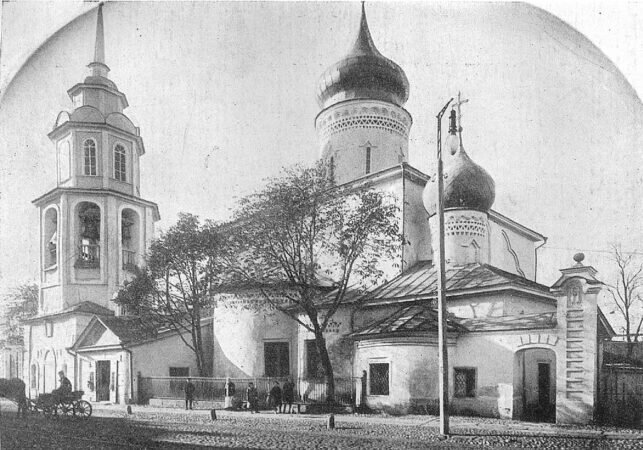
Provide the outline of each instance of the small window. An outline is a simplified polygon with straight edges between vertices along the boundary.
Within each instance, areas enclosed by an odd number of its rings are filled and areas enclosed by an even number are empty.
[[[30,385],[31,389],[35,389],[37,386],[37,368],[36,364],[32,364],[31,366],[30,381]]]
[[[120,181],[127,182],[126,171],[126,149],[121,145],[119,144],[114,147],[114,175],[115,179]]]
[[[45,323],[45,332],[47,337],[53,337],[53,322],[47,321]]]
[[[97,167],[96,146],[96,142],[92,139],[88,139],[83,143],[84,155],[84,175],[91,176],[97,175]]]
[[[365,172],[366,174],[370,174],[371,170],[371,147],[366,147],[366,168]]]
[[[188,377],[189,375],[189,367],[170,367],[169,370],[169,376],[172,377]]]
[[[373,363],[369,365],[369,381],[370,395],[389,395],[389,363]]]
[[[475,397],[476,393],[476,368],[454,368],[454,397]]]

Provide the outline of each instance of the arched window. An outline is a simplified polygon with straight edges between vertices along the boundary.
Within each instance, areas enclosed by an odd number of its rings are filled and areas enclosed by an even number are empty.
[[[122,256],[122,268],[125,270],[133,271],[137,264],[137,252],[139,249],[139,221],[138,214],[131,209],[125,208],[121,214],[121,234]]]
[[[126,149],[121,145],[119,144],[114,147],[114,175],[115,179],[123,182],[127,181],[126,172]]]
[[[97,175],[97,167],[96,146],[96,142],[92,139],[85,140],[83,145],[84,153],[84,175],[93,176]]]
[[[45,249],[43,249],[44,263],[44,270],[57,264],[58,247],[57,226],[57,211],[54,207],[46,209],[44,220],[44,241]]]
[[[366,147],[366,168],[365,172],[366,174],[370,174],[371,170],[371,147]]]
[[[80,247],[76,267],[87,268],[95,268],[99,267],[100,257],[100,243],[101,213],[99,208],[96,204],[89,202],[81,202],[78,207],[78,224]]]

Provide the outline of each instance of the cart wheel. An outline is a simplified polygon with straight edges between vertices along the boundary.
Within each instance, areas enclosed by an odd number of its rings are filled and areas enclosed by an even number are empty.
[[[86,418],[90,417],[92,413],[92,407],[90,403],[84,400],[79,400],[74,405],[73,412],[75,416]]]
[[[61,403],[57,406],[58,410],[57,411],[59,415],[66,416],[70,416],[74,414],[74,407],[72,403]]]

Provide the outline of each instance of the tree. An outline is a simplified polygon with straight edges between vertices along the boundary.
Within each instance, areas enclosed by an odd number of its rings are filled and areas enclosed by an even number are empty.
[[[219,244],[215,224],[207,221],[202,225],[196,215],[180,213],[178,222],[152,243],[147,258],[147,267],[137,270],[136,276],[119,291],[114,301],[130,312],[139,316],[142,325],[150,331],[166,328],[176,331],[184,343],[195,355],[200,376],[209,376],[209,369],[206,364],[201,325],[201,321],[211,308],[211,304],[209,291],[215,271],[215,263]]]
[[[233,244],[229,246],[225,266],[232,278],[261,291],[261,298],[312,333],[324,372],[328,398],[331,402],[334,397],[334,376],[324,334],[329,323],[346,298],[349,288],[370,286],[380,281],[385,276],[379,261],[388,260],[400,250],[402,241],[398,224],[398,208],[391,196],[368,188],[349,191],[335,186],[324,165],[320,163],[310,168],[298,166],[285,170],[281,176],[270,180],[262,190],[241,200],[230,233]]]
[[[23,344],[24,339],[22,325],[25,320],[36,315],[38,310],[39,289],[37,283],[29,282],[20,285],[14,288],[5,296],[3,308],[4,318],[4,324],[7,333],[3,337],[7,342],[15,344]]]
[[[638,263],[634,257],[634,253],[625,254],[619,245],[612,245],[612,257],[617,269],[616,284],[609,285],[608,291],[610,292],[614,304],[624,320],[624,329],[627,342],[637,342],[641,334],[641,330],[643,323],[643,315],[640,310],[643,305],[641,297],[641,288],[643,285],[643,264]]]

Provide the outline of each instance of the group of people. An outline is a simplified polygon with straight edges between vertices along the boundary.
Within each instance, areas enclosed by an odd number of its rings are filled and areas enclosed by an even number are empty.
[[[282,386],[276,380],[268,395],[267,400],[268,407],[278,413],[292,413],[292,406],[294,402],[294,390],[295,386],[291,379],[287,379]],[[259,412],[259,396],[258,391],[253,382],[249,382],[246,391],[247,408],[253,413]],[[185,386],[185,410],[193,409],[193,402],[195,387],[190,378],[187,378]],[[232,405],[231,398],[235,393],[235,385],[228,379],[225,386],[226,404],[226,408]],[[285,410],[288,406],[288,411]]]
[[[291,379],[287,379],[281,388],[279,382],[275,381],[273,386],[270,391],[267,398],[268,407],[274,410],[276,414],[281,413],[292,413],[292,405],[294,402],[294,384]],[[246,390],[246,396],[248,404],[248,409],[253,413],[258,412],[259,398],[257,389],[251,381]],[[288,406],[288,411],[286,411],[286,406]]]

